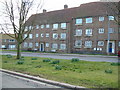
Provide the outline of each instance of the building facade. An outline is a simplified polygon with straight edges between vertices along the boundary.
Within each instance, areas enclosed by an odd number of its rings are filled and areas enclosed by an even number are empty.
[[[1,33],[0,34],[0,49],[16,49],[16,47],[17,43],[16,40],[5,34]],[[13,36],[14,36],[14,34],[10,34]]]
[[[73,53],[87,53],[110,54],[116,54],[120,48],[120,37],[119,39],[120,34],[120,30],[119,26],[116,22],[115,20],[117,17],[117,15],[112,14],[110,8],[106,6],[109,3],[105,2],[93,2],[91,3],[83,4],[78,7],[73,8],[69,8],[67,7],[69,6],[65,5],[63,10],[52,11],[50,12],[46,12],[46,10],[43,10],[43,13],[37,14],[31,16],[26,23],[26,31],[30,29],[32,29],[31,33],[29,35],[28,39],[23,43],[22,48],[24,50],[33,50],[49,52],[54,52]],[[24,34],[24,38],[25,37],[28,35]]]

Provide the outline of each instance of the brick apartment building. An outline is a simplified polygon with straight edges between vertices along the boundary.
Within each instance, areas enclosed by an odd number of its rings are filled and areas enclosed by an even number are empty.
[[[0,49],[16,49],[16,44],[17,46],[16,42],[17,44],[16,40],[5,34],[1,33],[0,34]],[[14,34],[10,34],[13,36],[14,36]]]
[[[93,53],[108,54],[106,53],[116,54],[119,49],[120,51],[120,40],[119,35],[120,37],[119,25],[115,22],[115,18],[118,16],[113,16],[113,12],[112,11],[108,6],[109,3],[105,2],[91,2],[93,3],[89,3],[83,4],[78,7],[72,8],[68,8],[68,6],[66,5],[64,5],[64,9],[55,11],[48,12],[45,10],[43,10],[43,13],[37,14],[32,15],[28,20],[26,23],[26,30],[31,29],[32,29],[31,33],[29,34],[29,38],[23,43],[22,48],[24,50],[35,50],[49,52],[55,52],[74,53]],[[24,34],[24,37],[26,37],[26,34]]]

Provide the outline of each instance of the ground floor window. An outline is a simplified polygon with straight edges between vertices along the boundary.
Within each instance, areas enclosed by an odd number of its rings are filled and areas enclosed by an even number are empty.
[[[55,49],[59,48],[58,47],[58,44],[54,44],[56,43],[52,44],[52,48]]]
[[[60,44],[60,48],[61,50],[65,50],[66,48],[66,44]]]
[[[92,46],[92,41],[85,41],[85,47],[87,48],[91,48]]]
[[[16,48],[16,45],[9,45],[9,48],[12,49]]]

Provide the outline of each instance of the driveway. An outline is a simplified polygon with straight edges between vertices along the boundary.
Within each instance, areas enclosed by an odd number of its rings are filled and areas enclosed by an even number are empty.
[[[65,54],[51,53],[41,53],[27,52],[22,52],[22,56],[25,56],[38,57],[52,58],[57,59],[65,59],[69,60],[73,58],[79,58],[81,60],[90,61],[105,62],[118,62],[118,60],[117,56],[110,56],[96,55],[87,55],[73,54]],[[0,54],[5,55],[9,54],[14,55],[16,55],[16,52],[6,51],[4,51],[1,53]]]

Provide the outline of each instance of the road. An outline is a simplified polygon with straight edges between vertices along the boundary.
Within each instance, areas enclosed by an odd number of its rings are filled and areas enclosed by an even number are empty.
[[[105,62],[118,62],[118,60],[117,56],[109,56],[95,55],[86,55],[72,54],[58,54],[54,53],[56,54],[52,53],[40,53],[26,52],[22,52],[22,56],[25,56],[38,57],[52,58],[57,59],[68,59],[69,60],[73,58],[79,58],[81,60],[90,61]],[[14,55],[16,55],[16,52],[6,51],[4,51],[1,53],[0,54],[5,55],[9,54]]]
[[[13,75],[5,73],[2,72],[2,88],[60,88],[60,87],[48,84],[40,82],[25,78]]]

